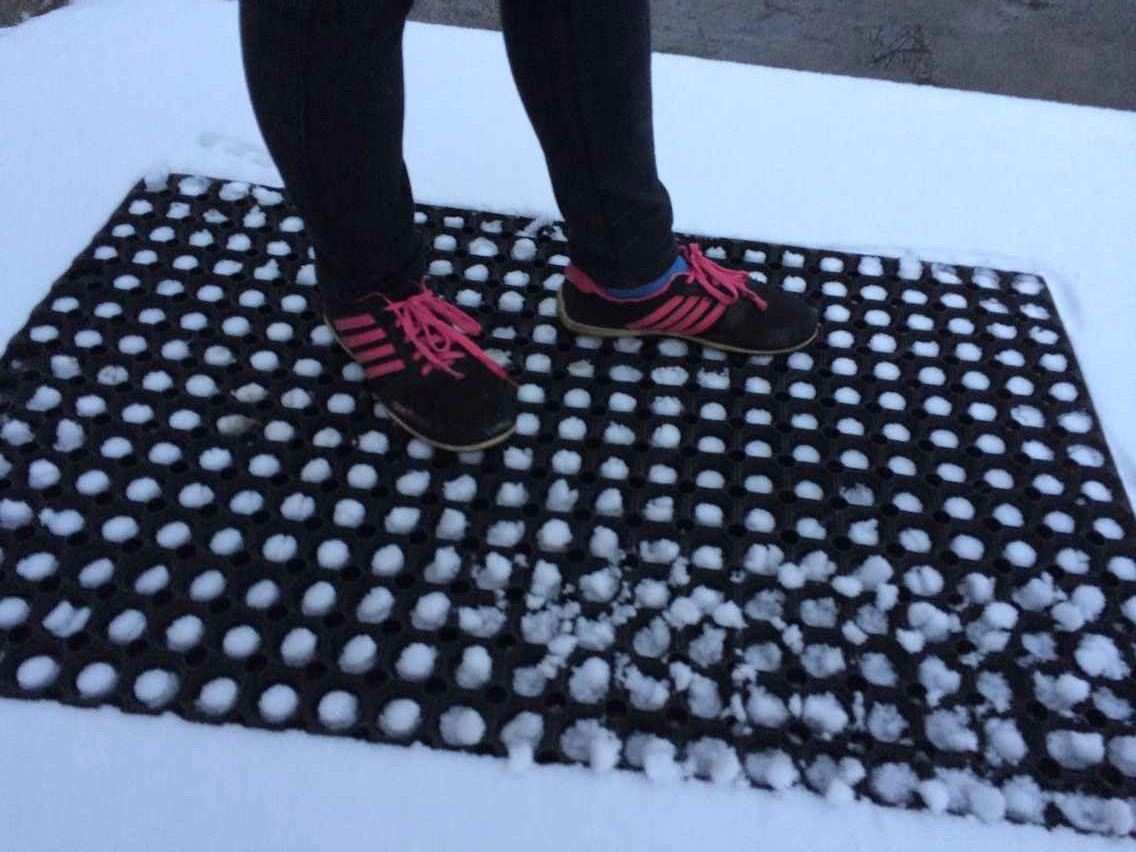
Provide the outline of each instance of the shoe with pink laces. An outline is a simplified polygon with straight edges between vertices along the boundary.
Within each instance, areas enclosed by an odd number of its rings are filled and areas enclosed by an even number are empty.
[[[675,336],[728,351],[762,355],[782,354],[802,347],[814,340],[818,329],[818,312],[803,299],[777,287],[750,280],[745,272],[724,268],[706,257],[696,243],[677,246],[679,255],[670,277],[636,290],[616,290],[604,287],[572,264],[566,269],[565,280],[558,292],[558,315],[565,327],[578,334],[606,337],[633,336]]]
[[[517,384],[472,338],[482,332],[479,324],[459,308],[443,300],[429,289],[424,276],[410,291],[393,296],[378,292],[324,305],[326,323],[349,356],[362,367],[368,388],[398,424],[414,435],[439,448],[454,451],[474,451],[505,441],[515,430]]]

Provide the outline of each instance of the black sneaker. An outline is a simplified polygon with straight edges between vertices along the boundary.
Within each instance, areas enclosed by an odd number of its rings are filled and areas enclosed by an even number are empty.
[[[569,265],[557,297],[558,316],[567,329],[578,334],[604,337],[635,336],[662,336],[677,337],[729,351],[760,355],[780,354],[804,347],[818,335],[818,312],[801,298],[776,287],[750,280],[745,272],[722,267],[706,257],[696,243],[677,247],[689,269],[675,274],[661,290],[643,298],[614,298],[577,267]]]
[[[332,304],[325,301],[325,322],[343,348],[363,369],[368,389],[400,426],[433,446],[452,451],[475,451],[502,442],[515,432],[516,386],[504,369],[470,338],[482,332],[479,324],[465,312],[431,292],[424,276],[407,294],[393,297],[379,292]]]

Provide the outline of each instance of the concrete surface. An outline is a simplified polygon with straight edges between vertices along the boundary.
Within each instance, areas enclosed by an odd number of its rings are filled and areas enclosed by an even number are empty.
[[[916,83],[1136,111],[1136,0],[652,0],[654,49],[667,52],[747,63]],[[417,0],[411,16],[415,20],[499,30],[498,0]],[[0,0],[0,26],[15,24],[32,14],[64,4],[67,0]]]
[[[40,14],[65,4],[68,0],[0,0],[0,27],[15,25],[36,14]]]
[[[652,0],[654,48],[659,51],[756,64],[916,83],[1131,110],[1136,110],[1136,0]],[[496,0],[417,0],[412,19],[499,30]]]

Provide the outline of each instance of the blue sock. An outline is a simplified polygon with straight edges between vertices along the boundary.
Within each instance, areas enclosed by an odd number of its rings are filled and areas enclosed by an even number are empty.
[[[612,288],[606,286],[602,288],[610,297],[628,299],[633,298],[637,299],[651,296],[663,289],[669,280],[675,275],[688,270],[688,265],[682,256],[678,255],[670,268],[659,277],[647,283],[633,287]]]

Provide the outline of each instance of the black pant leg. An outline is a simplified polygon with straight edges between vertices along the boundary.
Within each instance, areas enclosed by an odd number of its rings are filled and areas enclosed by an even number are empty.
[[[404,97],[401,37],[412,0],[240,0],[240,32],[246,79],[258,123],[290,194],[304,218],[306,230],[315,247],[321,292],[325,297],[421,274],[424,254],[414,226],[411,186],[402,156]]]
[[[632,286],[662,275],[676,257],[670,197],[657,175],[652,118],[650,10],[648,0],[500,0],[501,14],[510,64],[520,95],[543,149],[557,200],[565,217],[573,262],[607,286]]]

